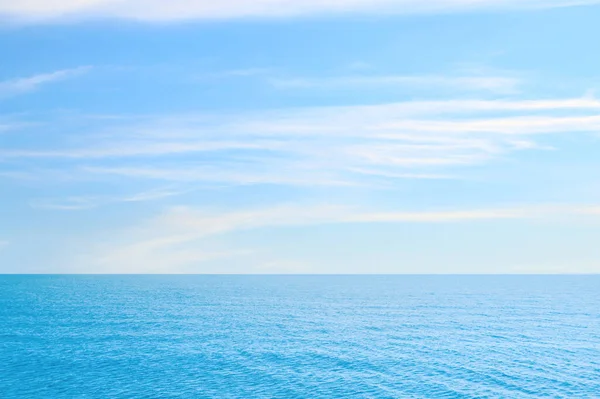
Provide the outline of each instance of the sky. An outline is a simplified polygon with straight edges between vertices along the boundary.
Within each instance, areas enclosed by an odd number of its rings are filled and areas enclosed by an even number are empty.
[[[0,0],[0,273],[417,273],[422,274],[482,273],[600,273],[600,51],[596,51],[600,28],[600,0],[224,0],[217,2],[205,0]]]

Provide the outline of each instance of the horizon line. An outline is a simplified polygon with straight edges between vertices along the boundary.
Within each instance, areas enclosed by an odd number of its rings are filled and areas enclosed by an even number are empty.
[[[0,277],[9,276],[291,276],[289,277],[298,276],[600,276],[600,272],[579,273],[575,272],[568,273],[556,272],[558,273],[546,272],[538,273],[0,273]]]

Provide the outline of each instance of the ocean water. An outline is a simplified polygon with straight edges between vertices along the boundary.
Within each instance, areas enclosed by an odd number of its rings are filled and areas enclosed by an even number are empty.
[[[25,398],[487,398],[600,398],[600,277],[586,276],[89,276],[0,276],[0,399]]]

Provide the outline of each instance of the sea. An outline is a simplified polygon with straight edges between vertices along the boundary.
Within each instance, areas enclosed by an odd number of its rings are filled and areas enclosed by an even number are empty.
[[[600,276],[420,276],[416,275],[292,276],[219,276],[215,275],[139,276],[0,275],[0,399],[27,398],[46,399],[79,398],[531,398],[600,398]]]

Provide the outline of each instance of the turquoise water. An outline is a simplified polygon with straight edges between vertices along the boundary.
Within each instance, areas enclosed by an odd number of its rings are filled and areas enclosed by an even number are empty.
[[[0,276],[0,398],[485,398],[600,398],[600,277],[580,276],[215,276]]]

